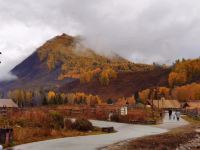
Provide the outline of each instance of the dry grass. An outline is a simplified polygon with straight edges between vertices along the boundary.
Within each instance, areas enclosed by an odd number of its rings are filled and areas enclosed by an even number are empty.
[[[0,125],[2,126],[6,126],[8,125],[13,128],[14,133],[13,137],[14,141],[9,146],[17,145],[27,143],[46,140],[58,138],[89,135],[94,134],[100,134],[104,133],[99,130],[101,129],[96,129],[92,131],[88,132],[82,132],[71,128],[71,126],[64,128],[64,115],[61,113],[57,112],[52,108],[47,109],[47,108],[36,108],[34,109],[17,111],[13,112],[10,112],[7,117],[0,118]]]
[[[103,134],[103,132],[98,131],[86,132],[82,132],[75,130],[51,130],[47,129],[33,128],[14,128],[14,143],[11,145],[17,145],[21,144],[34,142],[47,140],[59,138],[70,137],[79,136],[94,135]]]

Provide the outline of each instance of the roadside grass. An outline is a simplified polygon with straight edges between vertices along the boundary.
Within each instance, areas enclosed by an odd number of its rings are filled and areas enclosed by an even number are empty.
[[[195,125],[200,125],[200,120],[199,119],[195,119],[189,116],[185,115],[181,117],[190,123],[190,124]]]
[[[0,117],[0,126],[3,127],[7,127],[13,128],[13,142],[8,145],[4,145],[4,147],[11,147],[17,145],[47,140],[61,138],[79,136],[96,135],[101,134],[105,134],[107,133],[101,131],[101,128],[95,127],[93,127],[91,123],[86,119],[78,119],[77,117],[77,120],[81,120],[81,121],[72,123],[72,122],[64,118],[65,117],[63,114],[53,110],[44,110],[32,109],[27,111],[23,111],[11,112],[5,116]],[[82,127],[80,129],[76,127]]]
[[[9,145],[4,145],[5,149],[7,147],[12,147],[18,145],[30,143],[35,142],[50,140],[69,137],[84,136],[93,135],[108,134],[104,132],[102,132],[99,130],[90,131],[86,132],[83,132],[75,130],[46,130],[42,129],[28,128],[14,128],[14,139],[13,143],[8,146]]]

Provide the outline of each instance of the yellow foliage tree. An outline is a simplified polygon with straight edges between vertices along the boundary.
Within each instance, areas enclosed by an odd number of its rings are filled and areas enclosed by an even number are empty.
[[[177,61],[174,67],[173,72],[170,73],[168,81],[170,86],[179,85],[190,82],[194,81],[194,80],[199,78],[200,76],[200,58],[196,59],[188,60],[184,60],[184,59],[180,62],[181,61]]]
[[[80,82],[83,83],[87,83],[92,81],[94,75],[92,71],[87,71],[89,72],[82,73],[80,76]]]
[[[113,79],[117,78],[117,74],[116,71],[111,68],[109,68],[107,69],[102,71],[100,75],[99,80],[102,85],[109,85],[110,80]]]
[[[47,99],[50,104],[56,96],[56,93],[54,91],[50,91],[49,90]]]
[[[100,74],[100,78],[99,78],[101,85],[105,85],[105,86],[109,85],[110,80],[109,77],[108,73],[104,71]]]

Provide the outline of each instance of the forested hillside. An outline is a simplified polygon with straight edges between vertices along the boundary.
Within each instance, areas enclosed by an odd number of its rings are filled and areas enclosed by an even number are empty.
[[[178,60],[172,67],[171,71],[168,77],[168,85],[161,87],[157,87],[157,92],[156,94],[160,96],[163,96],[168,99],[177,99],[181,101],[198,100],[200,99],[200,58],[196,58],[198,59],[190,59],[186,60],[184,59],[181,61]],[[149,88],[146,89],[139,92],[141,93],[139,94],[142,101],[145,102],[150,96],[152,97],[156,97],[155,94],[156,93],[151,93],[151,89]]]
[[[172,72],[170,73],[168,81],[169,81],[169,85],[172,86],[179,85],[183,85],[187,83],[196,82],[200,81],[200,58],[196,59],[187,60],[183,59],[182,61],[177,61],[174,66]]]
[[[99,83],[98,79],[96,79],[89,83],[85,83],[83,84],[78,80],[76,80],[72,82],[66,84],[60,88],[59,88],[61,92],[82,92],[90,94],[94,94],[98,95],[105,100],[110,99],[108,98],[116,99],[124,97],[128,97],[133,96],[134,92],[140,91],[147,88],[159,86],[167,86],[168,84],[168,77],[170,70],[170,69],[157,68],[149,71],[145,71],[127,72],[122,72],[118,73],[118,77],[117,78],[110,81],[109,85],[106,86]]]
[[[135,64],[115,54],[111,56],[106,56],[99,54],[92,50],[83,46],[79,41],[77,37],[74,37],[63,34],[52,39],[48,41],[42,46],[38,50],[37,52],[41,62],[45,62],[50,72],[51,71],[59,67],[61,68],[60,73],[58,77],[59,80],[62,80],[66,78],[77,78],[81,80],[81,82],[90,82],[95,76],[99,76],[100,80],[101,80],[102,84],[106,84],[110,78],[116,78],[118,72],[138,71],[151,70],[153,66],[149,65]]]

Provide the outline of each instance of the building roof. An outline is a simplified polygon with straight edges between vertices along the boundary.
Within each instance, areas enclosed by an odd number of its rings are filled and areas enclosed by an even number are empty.
[[[199,108],[200,108],[200,100],[192,100],[194,101],[189,101],[184,103],[183,107],[192,109]]]
[[[0,107],[5,107],[12,108],[16,108],[19,106],[11,99],[0,99]]]
[[[162,109],[177,109],[181,108],[181,105],[179,101],[177,100],[169,100],[163,99],[165,100],[153,100],[153,104],[154,107]],[[152,102],[150,99],[148,102],[150,105]]]

